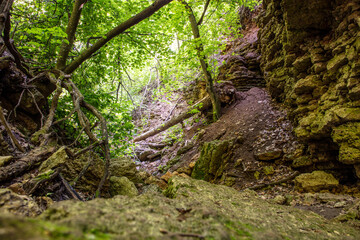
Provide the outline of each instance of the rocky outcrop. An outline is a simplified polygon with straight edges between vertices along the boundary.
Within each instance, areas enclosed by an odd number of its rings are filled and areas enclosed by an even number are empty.
[[[242,24],[244,28],[244,37],[237,39],[230,44],[222,55],[218,59],[222,64],[219,69],[219,73],[217,77],[217,81],[231,81],[238,91],[246,91],[254,87],[265,88],[265,82],[260,65],[260,59],[261,55],[258,46],[259,41],[257,35],[259,29],[255,27],[253,21],[247,21],[245,25],[244,21],[250,19],[255,16],[257,12],[251,12],[247,9],[242,9],[247,13],[243,14],[247,17],[242,19]]]
[[[352,0],[343,1],[309,0],[302,1],[288,0],[265,0],[258,22],[259,29],[259,49],[261,53],[261,68],[264,74],[267,86],[273,98],[289,107],[291,117],[295,126],[295,132],[297,136],[305,145],[304,153],[307,157],[304,165],[317,169],[332,169],[350,171],[341,176],[355,176],[356,169],[360,163],[360,101],[360,20],[360,5],[358,1]],[[300,166],[300,160],[292,165]]]
[[[204,143],[200,155],[199,159],[197,160],[191,175],[193,178],[200,179],[208,181],[213,180],[222,176],[225,167],[228,161],[232,156],[232,152],[233,142],[228,140],[229,141],[222,141],[214,140],[216,141],[208,142]]]
[[[0,237],[4,239],[27,239],[50,239],[57,237],[61,239],[185,239],[189,238],[202,239],[343,239],[357,239],[360,233],[358,229],[353,228],[346,224],[337,222],[329,222],[315,213],[273,203],[260,199],[253,190],[240,192],[228,187],[188,178],[173,177],[165,193],[167,197],[155,192],[150,192],[137,197],[117,196],[111,199],[97,199],[86,202],[64,201],[53,205],[36,220],[20,220],[7,215],[0,215]]]

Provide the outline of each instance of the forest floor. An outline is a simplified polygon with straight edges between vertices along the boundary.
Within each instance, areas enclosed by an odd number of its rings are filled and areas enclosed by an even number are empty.
[[[217,122],[213,123],[204,114],[200,114],[166,131],[138,143],[137,154],[142,160],[137,159],[138,168],[161,178],[166,179],[174,174],[186,174],[191,176],[191,167],[200,156],[203,145],[208,142],[234,140],[236,145],[226,153],[232,155],[226,165],[222,176],[210,180],[210,182],[227,185],[239,190],[248,188],[255,189],[260,197],[264,199],[269,199],[280,204],[290,205],[302,209],[312,211],[328,219],[332,219],[345,212],[359,200],[360,195],[359,186],[355,184],[341,184],[335,188],[328,189],[315,193],[307,193],[295,187],[294,178],[300,173],[291,166],[292,159],[289,157],[301,147],[293,135],[291,122],[287,118],[286,111],[274,103],[264,89],[253,88],[246,92],[237,92],[237,99],[223,108],[222,116]],[[145,130],[150,129],[164,122],[172,109],[174,117],[187,107],[186,101],[178,101],[182,97],[180,93],[172,102],[160,101],[150,102],[146,109],[152,115]],[[149,159],[140,157],[145,151],[150,151],[154,157]],[[259,160],[259,157],[273,154],[277,155],[277,151],[281,151],[281,156],[270,156],[264,160]],[[164,143],[170,143],[161,149],[150,148],[154,145],[160,145]]]

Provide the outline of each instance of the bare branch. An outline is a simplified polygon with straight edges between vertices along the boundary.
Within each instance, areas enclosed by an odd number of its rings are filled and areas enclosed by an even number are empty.
[[[191,111],[194,110],[199,109],[203,110],[208,108],[211,106],[211,102],[209,98],[210,97],[205,97],[197,103],[192,106],[185,112],[176,117],[173,118],[168,121],[165,122],[138,136],[133,139],[133,142],[137,142],[148,138],[166,130],[167,129],[194,115],[198,112],[196,111]]]
[[[71,73],[77,69],[80,65],[94,54],[98,50],[107,44],[111,40],[115,37],[122,33],[126,30],[137,24],[143,20],[151,16],[152,15],[164,6],[170,3],[173,0],[156,0],[154,3],[139,13],[132,17],[127,20],[111,30],[103,37],[96,42],[89,48],[80,54],[78,58],[77,58],[67,66],[65,67],[64,72],[67,73]]]

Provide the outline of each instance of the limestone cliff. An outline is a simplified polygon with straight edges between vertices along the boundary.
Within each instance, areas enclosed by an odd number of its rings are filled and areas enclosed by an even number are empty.
[[[248,23],[243,31],[245,36],[243,40],[237,40],[231,50],[235,55],[228,58],[226,62],[222,67],[219,79],[226,75],[240,91],[245,86],[265,84],[272,97],[289,109],[289,116],[295,126],[295,134],[304,145],[302,158],[294,161],[293,166],[298,168],[309,169],[343,170],[343,175],[360,177],[360,62],[359,54],[360,48],[360,5],[358,0],[337,1],[317,0],[296,1],[292,0],[264,0],[257,10],[261,12],[254,18],[257,26],[249,27]],[[257,84],[252,83],[246,80],[250,75],[257,80]],[[254,67],[258,64],[250,63],[253,59],[258,60],[259,68]],[[241,69],[244,76],[239,77]],[[265,80],[261,84],[261,76]]]

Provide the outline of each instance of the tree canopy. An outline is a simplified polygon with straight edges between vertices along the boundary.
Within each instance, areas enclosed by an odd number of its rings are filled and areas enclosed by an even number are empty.
[[[13,2],[11,18],[4,16],[11,29],[7,29],[5,23],[4,40],[12,38],[15,46],[21,54],[18,58],[17,65],[26,71],[30,80],[44,73],[49,78],[56,89],[51,96],[50,112],[40,131],[35,134],[35,140],[44,135],[54,123],[60,124],[71,136],[79,136],[75,139],[86,145],[101,145],[108,165],[110,154],[110,145],[114,156],[127,150],[128,140],[133,134],[133,127],[131,121],[131,111],[141,101],[138,92],[148,83],[158,80],[158,91],[163,93],[179,86],[186,81],[193,80],[194,73],[198,72],[201,64],[206,79],[213,81],[219,64],[214,56],[223,49],[225,40],[238,36],[238,8],[243,5],[253,7],[258,4],[258,0],[203,0],[183,1],[161,0],[152,1],[136,0],[112,0],[108,1],[98,0],[40,0],[36,1],[22,0]],[[3,0],[2,3],[12,6],[12,0]],[[189,17],[195,20],[189,22]],[[104,179],[108,176],[105,172]],[[65,93],[60,89],[66,89]]]

